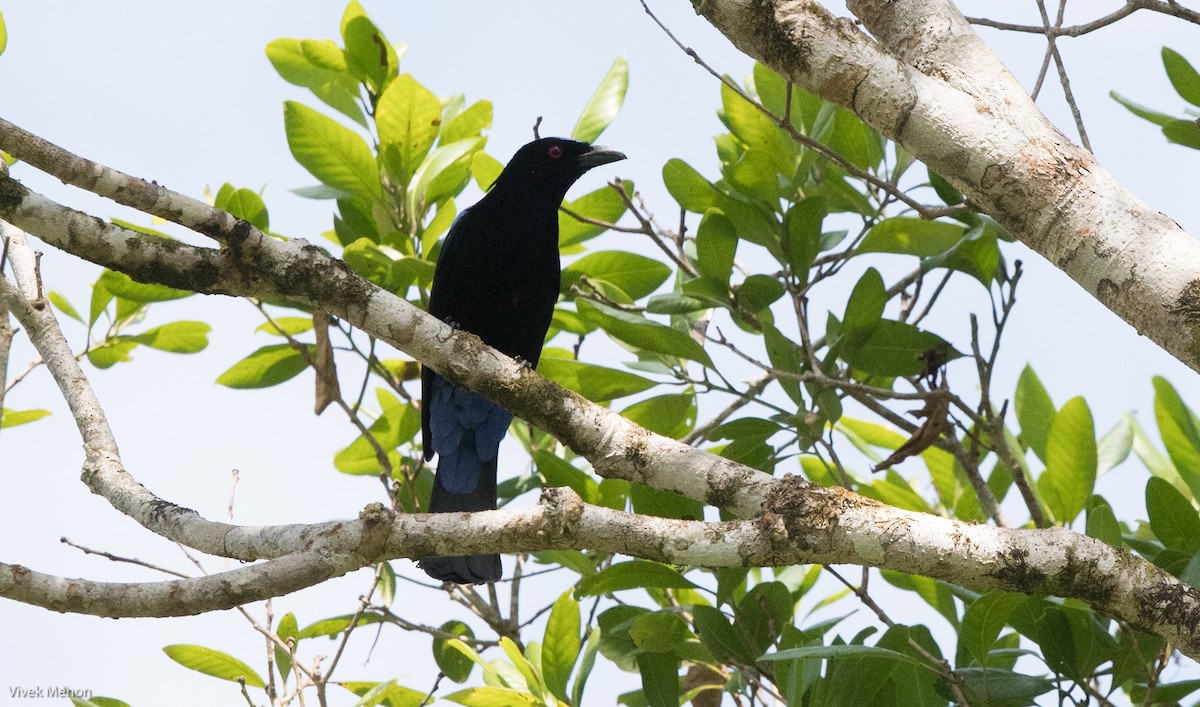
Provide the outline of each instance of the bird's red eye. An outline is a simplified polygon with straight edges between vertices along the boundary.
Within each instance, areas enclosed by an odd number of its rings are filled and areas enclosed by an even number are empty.
[[[551,145],[547,151],[548,156],[552,159],[558,159],[562,156],[563,152],[562,148],[558,145]]]

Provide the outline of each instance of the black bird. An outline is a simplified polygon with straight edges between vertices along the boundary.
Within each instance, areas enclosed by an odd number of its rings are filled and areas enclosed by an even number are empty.
[[[536,367],[559,293],[558,208],[572,184],[592,167],[624,159],[624,153],[562,138],[542,138],[519,149],[485,196],[459,216],[446,238],[436,265],[428,312],[453,326],[478,335],[484,342],[511,357]],[[429,512],[481,511],[496,508],[497,452],[513,416],[508,411],[473,392],[449,383],[428,367],[422,367],[422,436],[425,459],[440,455],[429,506]],[[418,564],[429,576],[442,581],[477,584],[501,579],[502,573],[499,554],[424,558]]]

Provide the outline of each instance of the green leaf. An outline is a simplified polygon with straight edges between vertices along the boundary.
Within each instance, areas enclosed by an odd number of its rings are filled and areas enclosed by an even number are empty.
[[[533,450],[532,455],[536,470],[543,478],[545,487],[567,486],[574,490],[588,503],[601,503],[601,495],[599,485],[590,475],[574,466],[569,462],[545,450]],[[624,510],[623,502],[618,510]]]
[[[71,304],[65,296],[55,291],[49,291],[48,297],[52,304],[62,312],[63,314],[83,323],[83,318]]]
[[[1101,438],[1098,447],[1098,465],[1097,474],[1101,475],[1122,463],[1128,456],[1132,448],[1133,438],[1133,416],[1126,412],[1114,427]]]
[[[803,660],[816,659],[836,659],[866,657],[883,658],[920,667],[936,673],[936,668],[923,661],[893,650],[873,646],[854,644],[828,645],[798,647],[782,650],[760,656],[757,660],[764,661]]]
[[[216,383],[237,389],[249,389],[270,387],[291,379],[307,368],[308,364],[302,354],[287,344],[276,344],[262,347],[232,366],[217,378]]]
[[[963,691],[970,704],[988,705],[992,707],[1021,707],[1036,703],[1034,698],[1053,689],[1055,684],[1044,677],[1030,676],[998,668],[977,668],[967,667],[954,670],[963,680]]]
[[[346,47],[345,54],[347,64],[363,82],[368,84],[376,95],[385,86],[389,77],[395,73],[399,60],[396,50],[390,45],[382,33],[368,17],[357,0],[350,0],[341,19],[341,34]]]
[[[298,642],[298,627],[295,615],[289,612],[281,618],[276,629],[276,636],[286,643],[291,639],[294,647]],[[286,682],[290,674],[293,664],[289,653],[276,643],[273,647],[276,666],[282,679]]]
[[[642,682],[642,689],[649,707],[678,707],[680,695],[679,676],[679,659],[670,653],[643,652],[636,655],[636,660]]]
[[[599,627],[594,627],[589,631],[585,648],[572,686],[571,699],[571,705],[582,705],[582,695],[588,678],[595,664],[595,657],[600,645],[601,631]]]
[[[1092,496],[1087,505],[1087,513],[1085,531],[1087,535],[1119,548],[1125,546],[1120,527],[1110,505],[1098,496]]]
[[[309,89],[321,101],[365,127],[367,123],[357,99],[358,93],[358,82],[349,72],[344,53],[332,40],[319,40],[275,39],[266,46],[267,57],[280,76],[290,83]]]
[[[471,170],[479,187],[485,191],[491,188],[495,181],[501,173],[504,165],[494,158],[480,150],[474,153],[472,157]],[[560,212],[560,225],[563,216]]]
[[[883,159],[883,141],[879,133],[859,119],[853,112],[831,103],[825,103],[818,113],[812,129],[812,136],[825,143],[858,167],[865,169],[875,169]]]
[[[366,203],[371,203],[379,196],[381,187],[375,159],[368,144],[356,133],[318,112],[299,103],[288,100],[285,104],[285,130],[290,150],[297,161],[323,184],[351,195]]]
[[[394,168],[401,184],[407,185],[437,139],[441,124],[442,104],[435,95],[406,73],[393,80],[380,96],[376,111],[376,123],[385,163]]]
[[[981,224],[969,230],[957,244],[944,253],[922,260],[922,267],[927,270],[945,268],[965,273],[973,277],[987,289],[995,277],[1000,260],[996,230]]]
[[[371,435],[383,450],[390,451],[412,440],[420,429],[421,419],[419,410],[412,405],[396,401],[384,409],[382,414],[373,422],[369,429]],[[334,466],[343,473],[373,475],[382,471],[375,449],[364,436],[359,436],[349,446],[335,454]]]
[[[553,694],[561,700],[568,700],[567,689],[570,674],[579,655],[581,646],[581,620],[578,602],[573,598],[569,589],[557,599],[552,607],[545,632],[541,655],[542,672],[547,686]]]
[[[611,336],[633,347],[668,355],[677,356],[698,362],[711,369],[714,365],[705,349],[688,334],[647,319],[640,315],[623,311],[601,304],[577,298],[574,303],[581,318],[601,328]]]
[[[938,335],[921,330],[909,324],[891,320],[880,320],[861,344],[847,345],[841,353],[841,357],[854,368],[872,374],[891,377],[918,375],[926,369],[926,357],[932,357],[934,365],[962,356]]]
[[[880,221],[871,228],[856,252],[861,254],[875,252],[904,254],[927,258],[942,254],[954,247],[962,238],[967,230],[961,225],[947,222],[926,220],[912,217],[894,217]]]
[[[138,342],[120,337],[107,340],[98,346],[94,346],[87,351],[87,358],[92,365],[100,369],[106,369],[120,362],[127,362],[131,360],[130,352],[138,346]]]
[[[822,225],[825,217],[829,212],[828,201],[821,197],[804,198],[790,208],[785,217],[785,233],[783,245],[792,272],[803,283],[808,282],[808,271],[821,248]]]
[[[479,100],[447,122],[443,119],[443,123],[439,139],[443,144],[447,144],[468,138],[481,136],[482,132],[492,126],[493,120],[493,105],[491,101],[485,100]]]
[[[457,683],[462,683],[466,681],[472,671],[474,664],[471,658],[447,644],[450,639],[440,636],[434,636],[432,646],[433,655],[438,668],[451,680]],[[440,626],[439,630],[446,634],[460,637],[467,641],[473,641],[475,637],[471,628],[466,624],[460,621],[448,621]]]
[[[1200,106],[1200,74],[1182,55],[1167,47],[1163,47],[1162,52],[1163,63],[1167,74],[1174,88],[1183,99],[1195,106]]]
[[[1022,600],[1020,595],[1002,591],[993,591],[972,602],[964,612],[959,632],[959,640],[960,648],[965,647],[968,654],[981,666],[989,666],[989,656],[1001,631],[1007,623],[1009,615]]]
[[[642,650],[658,652],[675,653],[677,648],[692,637],[688,624],[673,611],[658,611],[645,614],[635,620],[629,632],[635,644]]]
[[[595,402],[607,401],[641,392],[655,386],[656,382],[630,372],[598,366],[568,359],[552,358],[542,358],[538,365],[538,372],[565,387],[574,391]]]
[[[588,254],[565,267],[562,272],[562,293],[569,296],[572,286],[577,285],[583,276],[613,284],[627,294],[631,300],[637,300],[647,296],[659,287],[671,274],[671,269],[658,261],[648,257],[624,251],[597,251]]]
[[[269,215],[265,204],[260,195],[248,189],[242,188],[235,188],[228,183],[224,183],[214,198],[214,206],[238,218],[245,220],[258,229],[265,232],[269,229]]]
[[[606,186],[564,204],[564,209],[580,216],[608,223],[616,223],[626,211],[626,203],[612,186]],[[558,216],[560,250],[581,243],[603,233],[607,230],[605,226],[584,222],[560,210]],[[622,189],[627,196],[632,197],[634,186],[633,181],[621,180]]]
[[[1076,397],[1066,403],[1057,413],[1051,426],[1047,442],[1046,468],[1038,480],[1038,489],[1057,521],[1069,525],[1083,508],[1094,487],[1097,467],[1097,450],[1093,420],[1086,402],[1082,397]]]
[[[276,336],[295,336],[310,330],[314,327],[311,317],[277,317],[256,327],[255,332],[264,332]]]
[[[450,144],[440,145],[427,156],[413,176],[407,195],[410,210],[414,213],[419,213],[418,206],[423,204],[427,207],[431,206],[443,196],[453,196],[442,192],[450,180],[445,175],[453,173],[456,165],[466,169],[473,163],[473,153],[481,149],[486,142],[486,138],[467,138]]]
[[[8,40],[7,29],[2,14],[0,14],[0,54],[2,54],[7,45],[7,38]]]
[[[1194,498],[1200,498],[1200,434],[1194,413],[1186,406],[1173,386],[1164,378],[1156,376],[1152,379],[1155,390],[1155,415],[1161,437],[1172,462],[1180,475],[1191,491]]]
[[[395,684],[395,679],[382,682],[360,681],[344,681],[337,683],[361,698],[354,707],[372,707],[376,705],[383,705],[387,707],[422,707],[426,704],[425,699],[425,693]]]
[[[703,214],[716,204],[718,193],[712,184],[684,161],[677,159],[670,159],[663,165],[662,174],[665,186],[673,198],[687,211]]]
[[[136,282],[126,274],[110,270],[105,270],[98,279],[97,286],[102,285],[107,292],[120,298],[140,303],[148,303],[174,300],[194,295],[192,291],[176,289],[162,285]]]
[[[692,610],[694,624],[700,639],[713,655],[717,661],[726,662],[732,659],[747,664],[755,662],[759,652],[750,642],[744,634],[733,626],[723,612],[715,608],[706,606],[695,606]]]
[[[1167,138],[1169,142],[1182,145],[1194,149],[1200,149],[1200,124],[1192,120],[1174,120],[1163,126],[1162,131]]]
[[[631,483],[629,491],[630,501],[634,512],[641,515],[690,520],[704,520],[704,507],[702,503],[673,492],[658,489],[639,483]]]
[[[8,428],[30,423],[51,415],[50,411],[42,409],[33,409],[20,411],[3,408],[0,412],[0,428]]]
[[[621,411],[622,415],[631,421],[653,432],[676,439],[683,437],[694,427],[697,412],[695,396],[690,394],[669,394],[650,398],[637,402]]]
[[[842,331],[845,336],[852,336],[858,334],[867,335],[880,323],[887,299],[886,289],[881,276],[874,267],[868,269],[856,284],[848,300],[842,322]]]
[[[162,648],[168,657],[187,668],[218,678],[235,682],[244,679],[247,687],[264,688],[266,683],[252,668],[243,662],[225,653],[210,648],[194,645],[174,644]]]
[[[712,278],[718,282],[728,284],[732,270],[738,242],[737,234],[732,224],[722,211],[714,208],[705,212],[695,236],[698,269],[702,275]]]
[[[759,312],[782,297],[786,291],[785,286],[777,278],[767,275],[755,274],[747,277],[735,290],[735,302],[744,309],[751,312]]]
[[[385,620],[381,614],[370,612],[365,612],[360,614],[349,614],[320,620],[313,623],[300,630],[297,634],[297,639],[305,639],[325,636],[332,637],[341,634],[350,628],[352,624],[356,626],[362,626],[379,623]]]
[[[154,349],[175,353],[195,353],[205,349],[208,343],[207,334],[212,329],[207,323],[195,321],[180,321],[159,326],[129,338]]]
[[[628,84],[628,66],[625,56],[619,56],[614,61],[606,75],[582,112],[572,132],[572,139],[590,143],[595,141],[615,118],[622,107]]]
[[[1146,507],[1151,528],[1156,536],[1167,548],[1179,550],[1191,556],[1200,550],[1200,517],[1192,503],[1168,482],[1155,476],[1148,480],[1145,492]]]
[[[632,560],[611,565],[591,577],[585,578],[579,584],[578,592],[579,596],[597,596],[625,590],[641,588],[687,588],[694,589],[698,587],[675,570],[665,565],[645,560]]]
[[[1125,107],[1137,116],[1160,126],[1164,126],[1168,123],[1177,119],[1173,116],[1162,113],[1136,103],[1114,91],[1109,92],[1110,97]]]
[[[543,707],[543,702],[533,695],[526,692],[504,687],[477,687],[460,691],[443,697],[443,699],[471,707]]]
[[[1022,442],[1033,451],[1045,463],[1047,459],[1047,441],[1056,413],[1052,399],[1031,366],[1027,364],[1019,378],[1014,398],[1014,405],[1017,419],[1021,429],[1020,436]]]

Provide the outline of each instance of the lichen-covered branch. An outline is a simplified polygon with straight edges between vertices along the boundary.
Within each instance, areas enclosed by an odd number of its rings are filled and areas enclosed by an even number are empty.
[[[1067,274],[1123,319],[1196,371],[1200,365],[1200,245],[1168,217],[1151,208],[1119,184],[1088,151],[1072,143],[1049,122],[951,2],[944,0],[905,2],[858,0],[849,4],[863,26],[833,15],[815,0],[711,0],[695,6],[738,47],[799,86],[851,110],[958,187],[970,201]]]

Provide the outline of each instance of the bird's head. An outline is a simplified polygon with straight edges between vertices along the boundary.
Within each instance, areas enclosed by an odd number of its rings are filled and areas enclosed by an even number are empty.
[[[597,166],[625,159],[625,155],[618,151],[564,138],[549,137],[536,140],[525,145],[516,152],[497,180],[495,187],[532,189],[553,199],[556,207],[576,180],[589,170]]]

